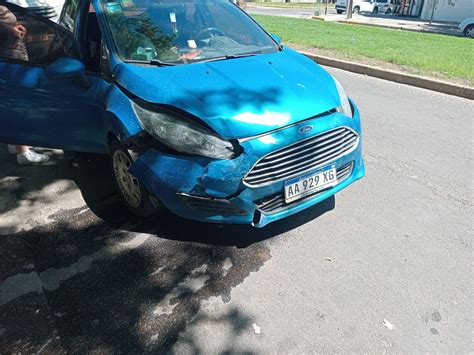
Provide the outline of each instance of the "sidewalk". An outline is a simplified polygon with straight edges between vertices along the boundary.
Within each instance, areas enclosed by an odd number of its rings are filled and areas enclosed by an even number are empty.
[[[384,15],[354,14],[352,19],[347,20],[345,14],[338,15],[336,14],[315,16],[312,18],[326,21],[337,22],[342,22],[356,24],[373,26],[419,32],[423,32],[434,33],[457,36],[462,36],[462,34],[457,27],[457,23],[449,22],[433,22],[429,25],[429,21],[422,20],[417,18],[399,17],[391,15]]]

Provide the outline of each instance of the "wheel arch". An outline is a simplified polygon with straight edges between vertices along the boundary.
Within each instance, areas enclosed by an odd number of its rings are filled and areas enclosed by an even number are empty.
[[[129,130],[123,123],[117,115],[110,113],[108,120],[107,128],[105,132],[106,137],[105,137],[109,151],[110,151],[110,146],[113,141],[117,141],[126,148],[130,147],[131,143],[130,138],[136,133]]]
[[[464,36],[468,37],[468,32],[470,29],[474,29],[474,23],[468,23],[464,28],[462,32],[463,32]]]

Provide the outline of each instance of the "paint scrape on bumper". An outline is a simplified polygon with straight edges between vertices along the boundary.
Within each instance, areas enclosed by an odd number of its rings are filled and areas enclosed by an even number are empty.
[[[230,218],[232,223],[248,223],[252,221],[254,208],[250,208],[252,204],[243,203],[243,200],[237,197],[243,191],[242,178],[251,166],[253,160],[243,154],[234,160],[222,160],[216,161],[199,157],[171,156],[153,149],[148,149],[131,167],[129,172],[138,178],[148,189],[154,195],[171,211],[183,217],[199,220],[222,222]]]

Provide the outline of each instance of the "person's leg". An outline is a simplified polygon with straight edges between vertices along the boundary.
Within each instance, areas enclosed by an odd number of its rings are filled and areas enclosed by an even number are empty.
[[[40,164],[48,161],[49,160],[49,156],[42,154],[37,153],[32,150],[30,150],[28,146],[18,146],[16,147],[17,153],[17,162],[19,165],[23,165]]]
[[[17,154],[24,154],[28,152],[29,151],[29,147],[27,146],[22,145],[18,145],[17,144],[16,149]]]

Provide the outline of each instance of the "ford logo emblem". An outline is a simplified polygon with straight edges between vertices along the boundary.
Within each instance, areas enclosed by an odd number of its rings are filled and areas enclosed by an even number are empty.
[[[307,125],[302,127],[298,129],[299,133],[304,134],[309,133],[313,128],[313,126],[311,125]]]

